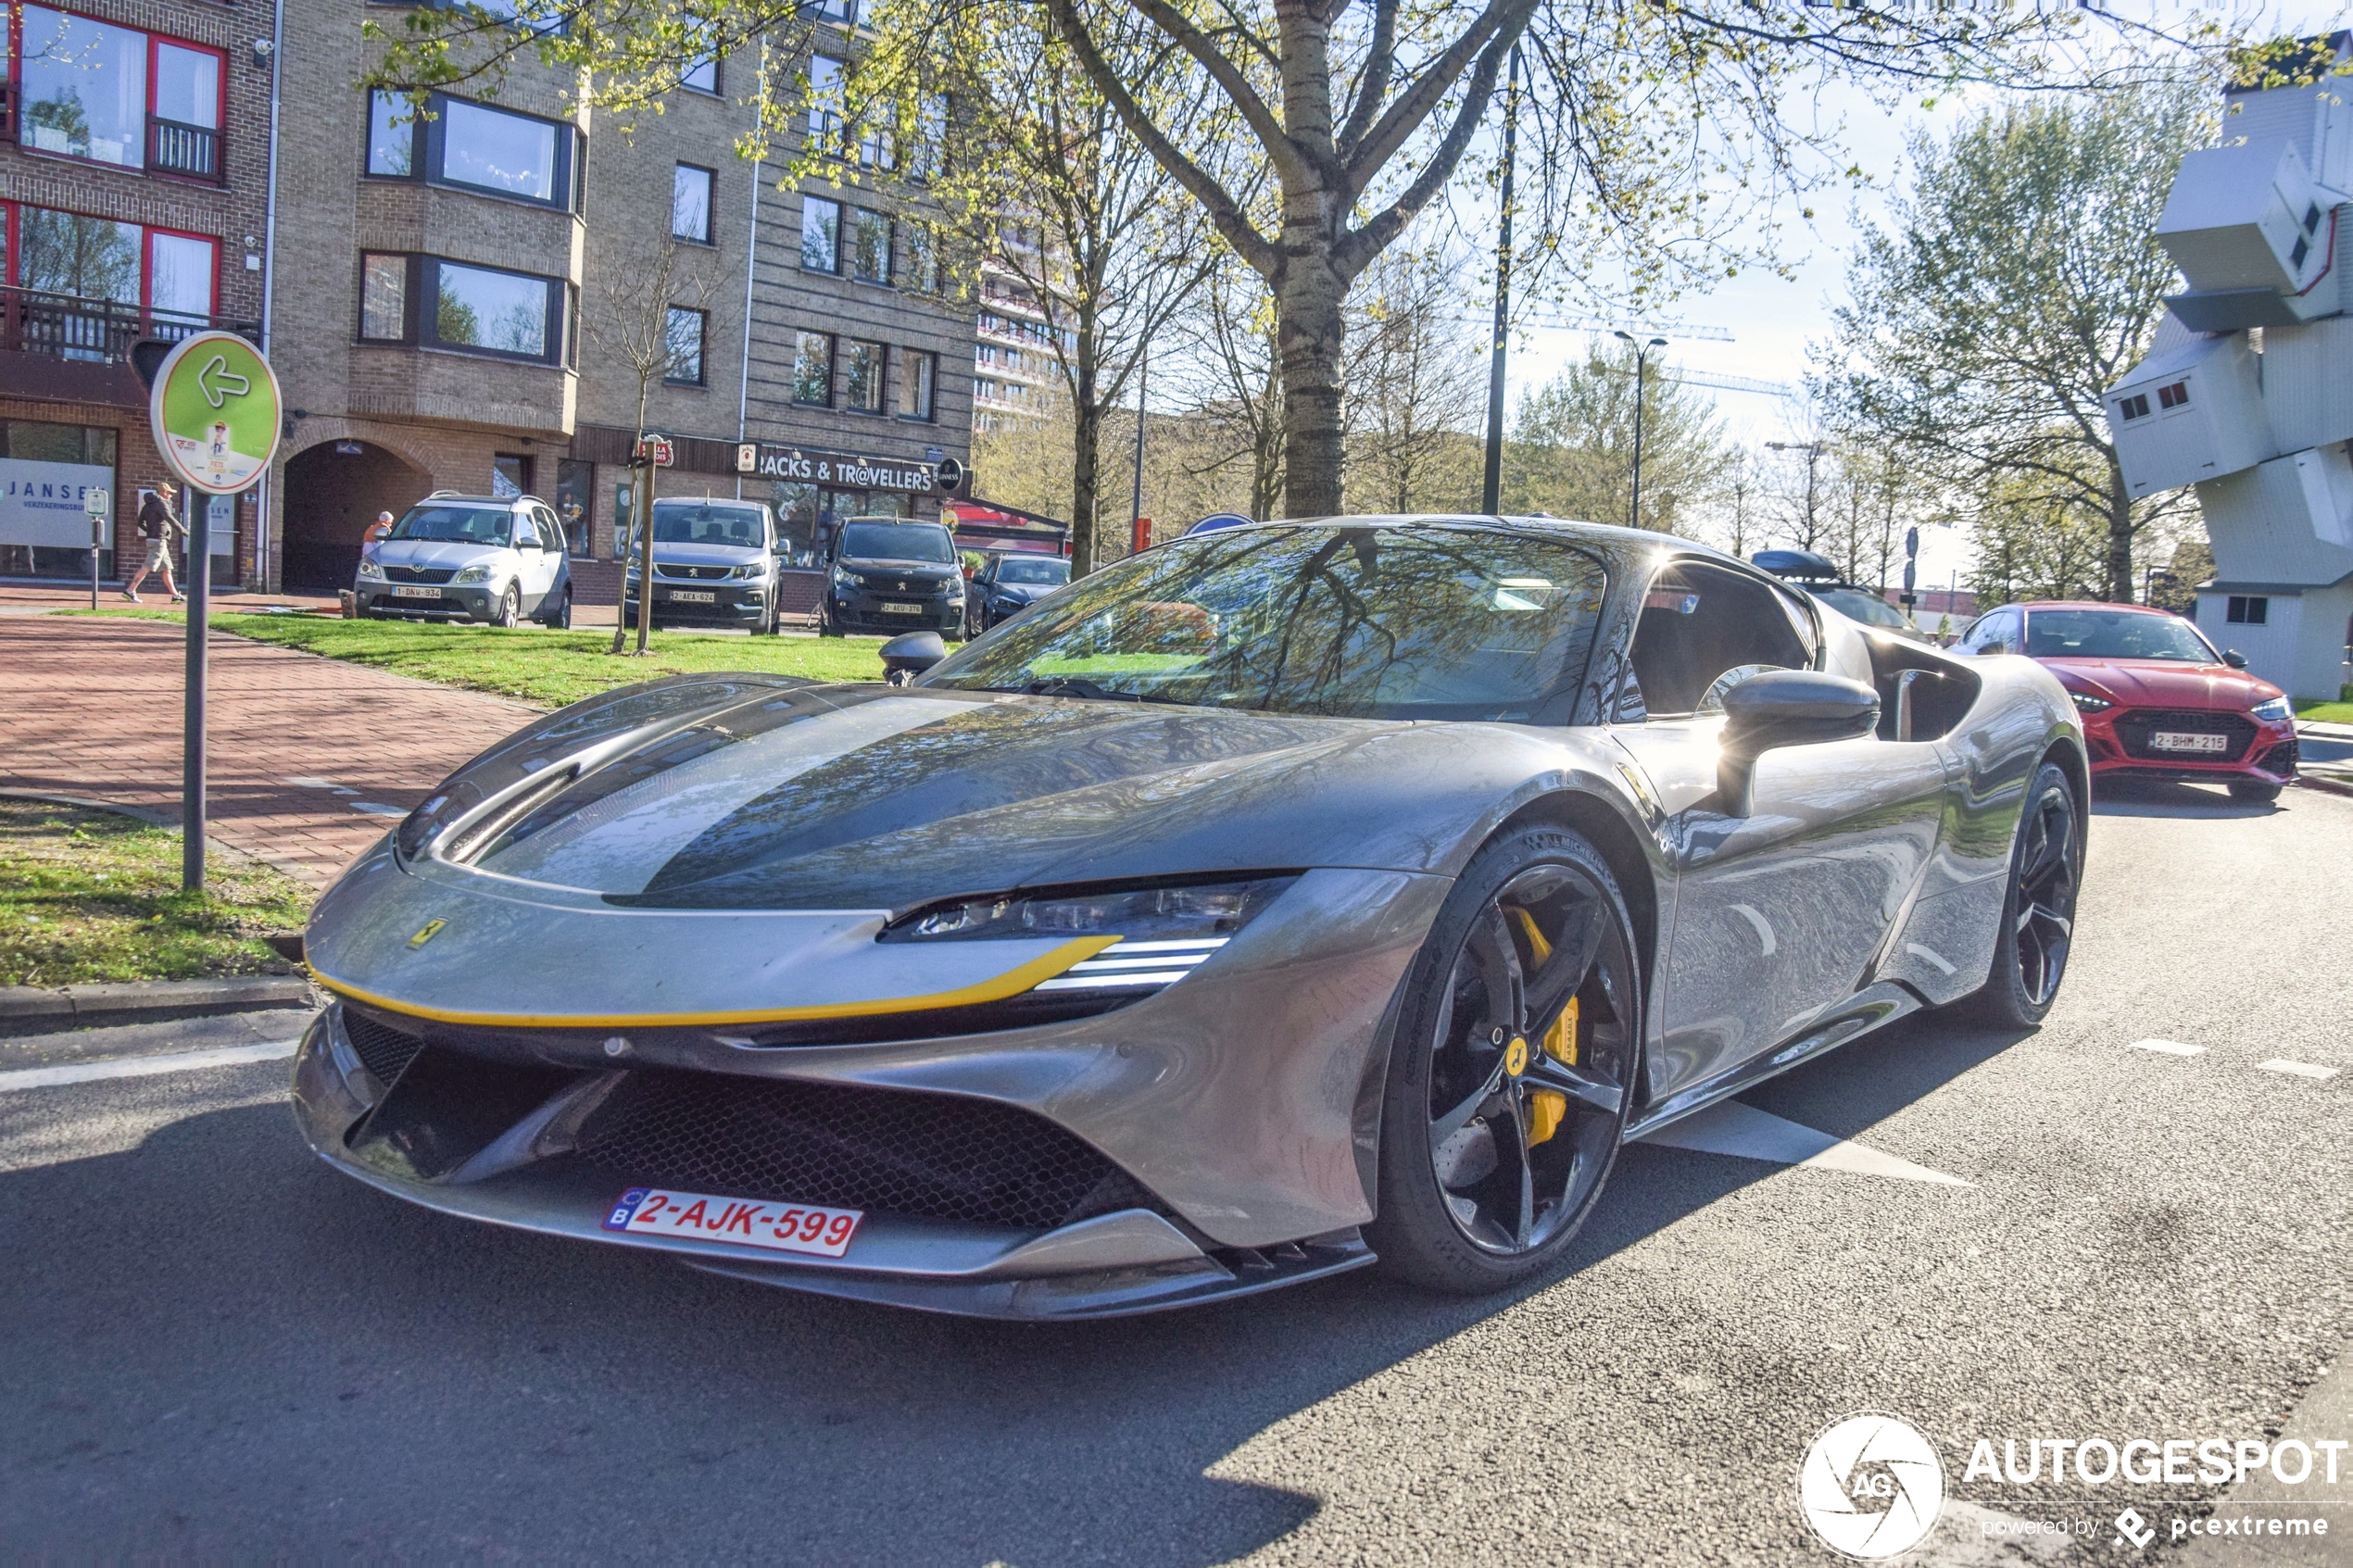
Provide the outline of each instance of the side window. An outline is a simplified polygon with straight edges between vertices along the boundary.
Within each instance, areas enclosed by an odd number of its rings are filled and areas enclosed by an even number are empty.
[[[2020,642],[2020,616],[2018,611],[2005,608],[1994,611],[1982,618],[1971,626],[1962,644],[1962,651],[1972,654],[2013,651]]]
[[[1680,715],[1700,710],[1725,673],[1760,667],[1792,669],[1810,668],[1812,657],[1793,614],[1771,584],[1705,561],[1671,562],[1655,577],[1645,596],[1633,643],[1631,661],[1646,711],[1654,715]]]
[[[519,549],[535,548],[541,543],[534,520],[533,512],[527,508],[517,510],[513,539],[514,546]]]

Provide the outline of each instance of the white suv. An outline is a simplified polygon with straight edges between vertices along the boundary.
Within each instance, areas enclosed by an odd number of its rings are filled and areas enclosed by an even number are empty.
[[[365,547],[353,587],[360,615],[472,621],[510,627],[528,617],[554,629],[571,624],[572,588],[563,531],[552,509],[536,496],[470,496],[439,491],[409,509],[385,538]]]

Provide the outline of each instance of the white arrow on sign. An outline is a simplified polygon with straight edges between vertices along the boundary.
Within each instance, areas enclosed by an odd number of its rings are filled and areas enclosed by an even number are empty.
[[[227,395],[245,395],[250,391],[251,382],[245,375],[228,371],[225,357],[217,354],[198,371],[197,385],[210,407],[216,409],[222,408]]]

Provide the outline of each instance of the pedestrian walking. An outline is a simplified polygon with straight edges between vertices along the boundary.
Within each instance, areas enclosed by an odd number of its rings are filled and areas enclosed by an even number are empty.
[[[137,518],[145,547],[145,563],[121,593],[124,599],[139,604],[137,590],[151,572],[159,572],[174,604],[185,603],[185,596],[174,581],[171,547],[173,534],[186,537],[186,528],[172,508],[177,489],[169,480],[161,481],[143,502]]]

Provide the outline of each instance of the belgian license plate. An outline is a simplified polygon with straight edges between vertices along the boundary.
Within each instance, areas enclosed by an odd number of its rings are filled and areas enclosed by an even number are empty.
[[[837,1258],[843,1256],[862,1219],[862,1211],[813,1205],[760,1201],[662,1189],[632,1188],[623,1194],[602,1223],[606,1231],[727,1242],[763,1249]]]
[[[438,600],[443,596],[441,589],[437,586],[400,584],[393,587],[392,592],[395,597]]]
[[[667,591],[667,596],[672,602],[710,604],[716,603],[716,595],[712,591],[674,590]]]
[[[2155,732],[2151,737],[2151,745],[2158,749],[2183,752],[2221,754],[2229,750],[2230,736],[2217,734],[2177,732]]]
[[[917,604],[886,602],[879,607],[884,613],[900,614],[923,614],[924,607]]]

